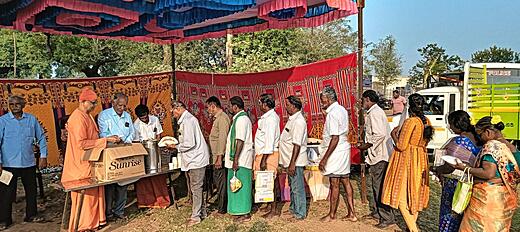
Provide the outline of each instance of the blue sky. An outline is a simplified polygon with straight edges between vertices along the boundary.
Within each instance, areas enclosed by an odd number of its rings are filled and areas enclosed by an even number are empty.
[[[394,36],[398,43],[398,51],[402,56],[404,61],[402,74],[407,75],[409,70],[420,58],[417,49],[429,43],[436,43],[445,48],[448,54],[457,54],[467,61],[474,51],[485,49],[493,45],[509,48],[520,52],[520,1],[515,0],[399,0],[366,0],[366,7],[364,11],[364,26],[365,42],[376,42],[388,35]],[[357,31],[357,15],[350,17],[353,28]]]

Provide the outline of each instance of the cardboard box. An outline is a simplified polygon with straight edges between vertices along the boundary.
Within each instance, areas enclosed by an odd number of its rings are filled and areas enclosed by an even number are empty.
[[[274,201],[274,192],[271,190],[266,190],[262,191],[255,191],[255,203],[259,203],[272,202]]]
[[[272,171],[256,171],[255,174],[256,175],[255,180],[255,190],[271,190],[271,192],[274,188],[274,172]]]
[[[86,153],[84,159],[93,162],[93,174],[98,181],[110,181],[130,178],[133,177],[145,175],[145,167],[144,156],[149,154],[142,144],[138,143],[132,143],[134,144],[116,145],[111,145],[103,150],[99,150],[93,149]]]

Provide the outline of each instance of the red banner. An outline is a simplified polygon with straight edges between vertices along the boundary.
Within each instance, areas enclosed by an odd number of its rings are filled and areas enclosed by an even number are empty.
[[[350,122],[350,141],[355,142],[358,132],[355,104],[356,100],[356,54],[351,54],[346,56],[283,70],[249,74],[224,74],[218,75],[197,73],[177,72],[177,86],[179,99],[186,103],[190,111],[198,117],[206,135],[208,135],[212,124],[204,105],[207,98],[214,95],[220,98],[225,109],[229,104],[228,98],[238,95],[242,97],[246,104],[246,108],[254,125],[261,114],[257,104],[260,95],[264,93],[272,93],[276,98],[276,110],[282,120],[281,128],[288,119],[288,115],[284,107],[284,99],[290,95],[300,96],[304,102],[304,114],[308,121],[309,137],[321,138],[324,118],[320,108],[319,91],[325,86],[331,86],[335,88],[338,94],[339,103],[345,106],[349,112]],[[25,111],[35,115],[43,126],[49,145],[49,161],[51,165],[56,166],[60,164],[60,148],[64,147],[60,139],[60,121],[62,117],[71,113],[78,105],[77,99],[78,93],[83,86],[92,86],[101,98],[101,104],[95,110],[94,115],[104,109],[111,107],[111,100],[114,93],[123,92],[129,96],[128,110],[135,121],[134,108],[139,104],[147,104],[153,114],[159,117],[167,135],[172,135],[170,115],[171,72],[131,76],[99,78],[36,80],[0,80],[0,116],[8,111],[7,102],[7,97],[12,94],[19,94],[25,97],[27,101]],[[352,155],[353,163],[360,163],[359,152],[353,150]]]
[[[353,143],[357,142],[358,131],[356,101],[356,76],[357,54],[350,54],[345,56],[297,67],[282,70],[258,73],[242,74],[212,74],[181,72],[177,72],[177,88],[179,99],[185,103],[189,109],[199,120],[207,136],[211,128],[212,122],[205,108],[205,100],[211,96],[217,96],[221,101],[226,113],[229,106],[229,99],[234,96],[239,96],[244,99],[246,111],[249,115],[254,125],[254,132],[256,128],[256,123],[261,114],[258,103],[260,95],[264,93],[270,93],[274,95],[276,100],[276,111],[281,119],[281,127],[282,129],[289,116],[285,109],[285,98],[291,95],[299,96],[304,102],[304,114],[308,123],[309,137],[321,138],[323,129],[324,117],[320,105],[319,92],[326,86],[332,86],[338,94],[338,102],[348,110],[350,125],[349,140]],[[360,164],[359,150],[353,149],[351,153],[352,163]]]

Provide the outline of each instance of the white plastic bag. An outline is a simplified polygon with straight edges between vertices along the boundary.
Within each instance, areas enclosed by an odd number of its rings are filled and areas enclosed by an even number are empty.
[[[242,183],[241,182],[236,176],[236,171],[234,171],[233,176],[230,181],[230,188],[232,192],[236,192],[242,187]]]

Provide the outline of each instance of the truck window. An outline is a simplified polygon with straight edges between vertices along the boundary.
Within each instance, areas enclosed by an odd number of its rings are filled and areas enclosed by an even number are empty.
[[[443,95],[424,95],[427,104],[426,105],[424,111],[425,115],[444,115],[444,102],[445,100]]]
[[[450,94],[449,111],[448,113],[454,112],[455,110],[455,94]]]

